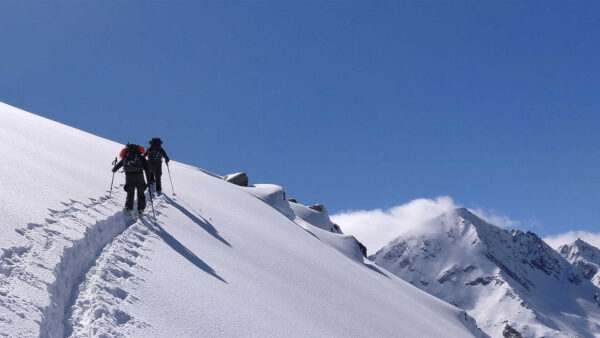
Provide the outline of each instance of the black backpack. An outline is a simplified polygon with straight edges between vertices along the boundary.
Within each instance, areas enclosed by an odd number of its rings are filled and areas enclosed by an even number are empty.
[[[147,151],[148,155],[148,159],[152,161],[161,161],[162,159],[162,155],[161,148],[162,140],[157,137],[153,137],[149,142],[150,146],[148,150]]]
[[[138,172],[142,171],[143,167],[142,161],[142,157],[139,146],[134,144],[129,144],[123,158],[123,168],[125,172]]]
[[[152,161],[161,161],[162,159],[162,155],[160,149],[160,147],[152,146],[154,147],[149,148],[147,152],[148,154],[148,159]]]

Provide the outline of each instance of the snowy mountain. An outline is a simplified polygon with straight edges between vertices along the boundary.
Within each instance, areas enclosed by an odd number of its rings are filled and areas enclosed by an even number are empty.
[[[153,199],[156,223],[150,206],[138,221],[123,215],[123,174],[117,172],[111,198],[109,192],[111,162],[123,146],[0,103],[0,224],[3,235],[0,239],[0,334],[12,337],[93,337],[98,336],[123,337],[308,336],[377,336],[448,337],[485,336],[465,312],[416,288],[365,259],[356,240],[341,233],[328,218],[326,209],[310,208],[288,201],[281,187],[273,185],[236,186],[205,170],[172,161],[170,167],[176,194],[171,192]]]
[[[433,219],[408,233],[397,238],[371,257],[374,261],[391,272],[423,290],[465,310],[475,318],[480,328],[493,337],[591,337],[600,335],[600,307],[593,296],[599,289],[586,279],[578,279],[579,271],[532,232],[507,231],[486,222],[462,208]]]
[[[600,276],[599,272],[600,268],[600,249],[597,248],[578,238],[577,240],[570,244],[560,246],[557,251],[576,268],[576,273],[573,278],[573,281],[577,283],[583,280],[588,280],[600,288]]]

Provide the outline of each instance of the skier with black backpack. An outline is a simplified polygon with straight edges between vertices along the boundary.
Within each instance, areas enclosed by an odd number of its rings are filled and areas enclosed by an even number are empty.
[[[148,164],[150,172],[150,176],[156,184],[156,190],[159,195],[162,191],[161,179],[162,173],[162,160],[164,157],[167,167],[170,160],[165,151],[161,146],[163,141],[157,137],[153,137],[149,142],[149,146],[144,156],[148,158]]]
[[[128,143],[126,147],[121,150],[120,154],[121,160],[113,167],[112,171],[113,173],[123,167],[126,177],[124,189],[127,193],[125,205],[125,212],[130,215],[133,209],[134,195],[136,188],[137,190],[138,208],[138,216],[142,215],[146,204],[145,193],[146,188],[153,182],[149,172],[148,163],[144,157],[145,151],[143,147],[136,144],[132,144]],[[145,183],[143,172],[145,171],[148,184]]]

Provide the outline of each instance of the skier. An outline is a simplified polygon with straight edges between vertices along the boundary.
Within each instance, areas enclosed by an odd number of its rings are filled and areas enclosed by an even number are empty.
[[[149,146],[144,156],[148,158],[148,163],[150,172],[150,176],[156,184],[156,190],[159,195],[162,191],[161,179],[162,173],[162,159],[164,156],[167,167],[170,160],[165,151],[161,146],[163,141],[157,137],[153,137],[149,142]]]
[[[126,177],[124,189],[127,193],[125,205],[125,211],[129,216],[133,209],[134,193],[137,188],[138,210],[138,216],[142,216],[146,203],[144,191],[153,182],[149,172],[147,160],[143,156],[145,152],[143,147],[136,144],[129,144],[121,150],[120,154],[121,160],[113,167],[112,171],[113,173],[123,167]],[[143,171],[145,171],[148,184],[144,181]]]

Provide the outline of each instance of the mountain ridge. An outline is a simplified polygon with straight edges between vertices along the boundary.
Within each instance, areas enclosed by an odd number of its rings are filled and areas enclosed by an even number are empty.
[[[600,288],[600,249],[578,238],[578,239],[571,243],[560,246],[556,251],[574,266],[576,270],[572,278],[575,283],[579,283],[583,280],[588,280]]]
[[[576,284],[577,269],[533,232],[507,231],[489,223],[463,208],[458,208],[430,220],[395,239],[370,258],[378,264],[414,285],[465,310],[473,316],[484,331],[492,336],[500,336],[515,331],[525,337],[550,336],[558,337],[575,335],[584,336],[600,333],[598,322],[599,309],[595,296],[598,288],[585,279]],[[581,329],[582,326],[590,326],[589,330]],[[561,293],[570,294],[564,297]]]

